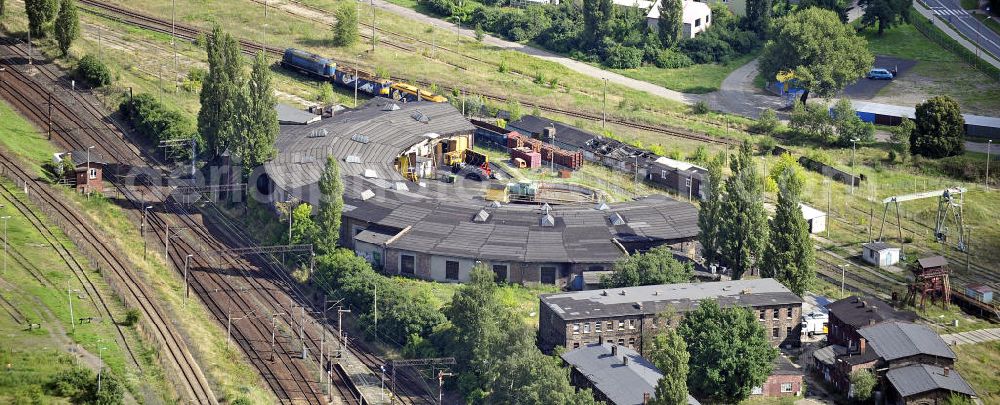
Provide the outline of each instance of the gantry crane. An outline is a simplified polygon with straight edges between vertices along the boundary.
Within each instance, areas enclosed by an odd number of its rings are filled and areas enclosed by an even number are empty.
[[[883,200],[884,206],[883,217],[878,240],[882,240],[883,233],[890,204],[895,204],[898,231],[901,244],[903,241],[899,210],[899,204],[906,201],[928,198],[937,197],[939,200],[934,231],[935,237],[938,241],[943,242],[947,240],[948,233],[947,223],[952,217],[958,229],[958,240],[957,247],[961,252],[966,249],[964,228],[963,205],[964,201],[963,194],[968,190],[960,187],[951,188],[896,196],[888,197]]]

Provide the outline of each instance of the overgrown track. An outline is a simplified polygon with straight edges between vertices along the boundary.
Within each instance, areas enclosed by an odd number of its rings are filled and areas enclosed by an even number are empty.
[[[123,326],[114,320],[107,299],[95,286],[88,273],[73,254],[66,248],[53,231],[39,216],[36,212],[15,194],[5,184],[0,184],[0,189],[4,199],[19,212],[44,239],[47,244],[52,248],[80,283],[87,297],[106,319],[114,325],[117,335],[116,339],[127,356],[128,361],[140,371],[143,366],[139,363],[134,349],[129,342],[125,335]],[[31,273],[38,281],[56,288],[60,288],[48,281],[43,272],[16,250],[9,252],[21,261],[22,266]]]
[[[182,337],[173,327],[164,310],[155,304],[157,300],[142,283],[135,280],[131,273],[132,268],[112,250],[113,244],[92,228],[88,219],[81,216],[58,195],[34,175],[25,171],[23,163],[2,155],[0,163],[8,176],[24,183],[29,193],[37,195],[45,206],[58,215],[55,220],[65,223],[70,228],[65,231],[81,235],[82,248],[93,253],[99,266],[114,275],[124,297],[130,304],[141,311],[148,322],[149,332],[160,343],[165,362],[173,366],[180,375],[179,382],[184,396],[198,403],[213,404],[217,403],[210,386],[189,351]],[[24,70],[24,65],[11,64],[9,60],[2,60],[5,69],[1,94],[32,121],[45,128],[47,107],[44,102],[48,91],[33,81]],[[52,123],[53,131],[69,134],[73,129],[87,127],[91,124],[78,118],[78,111],[73,111],[61,103],[51,105],[62,116],[68,118],[67,123],[61,120]]]
[[[65,92],[71,96],[74,107],[82,107],[76,111],[70,111],[59,97],[52,97],[56,115],[53,121],[53,135],[55,140],[72,149],[84,149],[89,146],[96,146],[95,151],[103,154],[120,167],[128,167],[141,160],[137,151],[128,147],[121,133],[115,131],[110,121],[88,101],[75,92]],[[307,399],[312,403],[323,402],[299,367],[291,366],[281,369],[284,361],[277,364],[264,364],[258,361],[256,365],[278,395],[288,400]],[[30,100],[46,100],[48,91],[21,71],[23,65],[5,63],[11,79],[21,79],[8,88],[14,100],[23,101],[20,110],[42,127],[46,127],[45,104],[31,105]],[[219,279],[216,271],[193,274],[192,280],[195,287],[204,286],[203,290],[221,291],[228,295],[229,302],[221,304],[213,296],[206,299],[206,304],[224,323],[232,312],[234,317],[245,317],[247,304],[238,289]],[[190,398],[198,403],[213,403],[215,400],[207,384],[197,384],[203,377],[180,340],[174,335],[164,334],[164,340],[171,346],[178,346],[184,355],[176,356],[179,370],[186,380]],[[236,341],[251,355],[256,354],[251,342],[270,341],[270,318],[265,330],[261,319],[237,323],[235,330]],[[159,196],[161,201],[165,201],[165,195],[151,185],[146,185],[139,191],[132,190],[118,182],[112,181],[118,192],[130,198],[128,202],[135,210],[147,204],[143,195]],[[150,229],[166,235],[166,226],[177,226],[168,219],[174,213],[153,211],[148,217]],[[173,246],[185,256],[199,251],[187,245],[187,240],[171,238]],[[36,75],[58,83],[59,76],[47,66],[38,66]],[[168,319],[157,309],[148,316],[156,326],[165,327]],[[183,268],[183,260],[172,254],[170,258],[177,270]],[[145,295],[138,299],[143,304],[148,305],[155,300]],[[12,46],[7,48],[23,55],[23,49]],[[202,255],[196,255],[193,265],[198,266]],[[202,268],[214,268],[207,263],[201,263]],[[132,280],[124,271],[120,277]],[[164,211],[172,207],[165,203]],[[191,364],[183,364],[182,360],[187,360]],[[73,223],[85,222],[79,219]],[[115,178],[109,173],[109,179]],[[281,370],[272,372],[272,368]]]
[[[276,394],[284,401],[304,399],[310,402],[323,402],[322,395],[315,385],[320,351],[318,342],[324,340],[319,329],[326,329],[328,337],[336,332],[330,325],[321,322],[309,312],[319,310],[297,287],[284,268],[268,256],[261,256],[249,263],[235,256],[223,254],[209,256],[205,253],[223,250],[228,247],[212,235],[204,224],[187,212],[187,208],[168,198],[170,188],[154,184],[144,176],[137,176],[137,184],[125,186],[114,175],[109,175],[117,191],[128,200],[122,202],[140,211],[149,201],[161,201],[162,205],[148,215],[149,225],[158,238],[167,234],[167,227],[183,226],[182,238],[172,238],[170,260],[179,272],[184,267],[184,258],[191,254],[191,285],[218,319],[225,324],[232,315],[233,337]],[[123,134],[128,132],[120,128],[91,102],[76,92],[66,92],[73,97],[73,103],[84,107],[79,113],[104,123],[96,126],[76,125],[82,132],[69,136],[58,127],[54,133],[56,139],[72,148],[82,148],[86,145],[97,145],[100,151],[126,168],[133,162],[150,161],[155,167],[160,165],[154,158],[129,147]],[[299,330],[303,333],[308,356],[306,361],[293,360],[290,354],[301,353],[301,343],[297,346],[293,338],[276,339],[276,363],[270,360],[272,352],[270,347],[271,313],[283,313],[274,318],[282,330]],[[225,222],[211,225],[223,227],[222,234],[237,246],[253,246],[253,240],[234,224]],[[358,403],[352,383],[335,374],[331,383],[346,403]],[[352,350],[368,367],[376,369],[382,364],[376,356]],[[291,307],[296,302],[305,302],[308,317],[295,317]],[[59,79],[56,72],[40,69],[52,81]],[[39,112],[33,119],[45,126],[43,116]],[[400,393],[418,392],[404,386]],[[24,54],[23,50],[11,47],[15,53]]]
[[[209,35],[209,30],[176,23],[172,26],[169,20],[154,17],[115,5],[95,0],[80,0],[80,4],[86,6],[83,10],[152,31],[167,34],[174,32],[177,37],[193,42],[200,35]],[[654,133],[707,143],[726,145],[738,145],[739,141],[681,129],[638,123],[615,117],[609,116],[605,122],[611,124]],[[604,116],[541,104],[536,105],[542,111],[593,121],[602,121]],[[244,53],[250,55],[260,51],[279,57],[283,54],[284,48],[266,45],[244,39],[238,39]],[[403,77],[393,77],[392,79],[429,87],[432,83],[424,81],[408,79]],[[503,103],[508,101],[507,97],[488,94],[481,94],[484,98]],[[438,85],[440,89],[453,93],[465,90],[461,89]]]

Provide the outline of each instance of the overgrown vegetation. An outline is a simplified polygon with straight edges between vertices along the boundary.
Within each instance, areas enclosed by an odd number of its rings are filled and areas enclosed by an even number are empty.
[[[96,57],[89,53],[79,60],[76,70],[76,76],[93,87],[102,87],[111,84],[113,78],[110,69]]]
[[[162,141],[191,139],[200,140],[190,119],[179,111],[173,110],[160,103],[154,96],[145,93],[137,95],[131,100],[125,100],[119,105],[119,110],[124,118],[135,128],[138,133],[154,145]],[[176,155],[187,159],[190,155],[190,146],[185,144],[170,146]]]

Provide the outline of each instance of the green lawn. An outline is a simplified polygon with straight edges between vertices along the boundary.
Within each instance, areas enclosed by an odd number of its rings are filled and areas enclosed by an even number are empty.
[[[901,105],[914,105],[925,99],[939,95],[947,95],[957,100],[964,112],[992,116],[1000,109],[1000,81],[992,78],[971,66],[954,53],[944,48],[924,36],[910,24],[894,27],[885,31],[883,36],[879,37],[875,29],[867,29],[861,32],[869,42],[869,47],[874,54],[902,58],[917,61],[916,65],[908,72],[882,89],[873,101]]]
[[[650,65],[634,69],[617,69],[611,70],[634,79],[645,81],[662,86],[669,89],[686,93],[704,94],[719,90],[724,79],[735,70],[755,58],[759,54],[756,52],[751,54],[742,56],[724,64],[699,64],[685,68],[665,69]]]
[[[983,14],[973,14],[974,17],[979,20],[984,22],[987,27],[995,32],[1000,33],[1000,21],[998,21],[998,18],[987,18],[987,16]]]
[[[974,10],[978,8],[978,0],[962,0],[960,1],[962,9],[970,10]]]
[[[1000,342],[988,342],[968,345],[962,345],[954,347],[957,357],[955,368],[974,389],[983,403],[990,404],[1000,403],[1000,368]]]

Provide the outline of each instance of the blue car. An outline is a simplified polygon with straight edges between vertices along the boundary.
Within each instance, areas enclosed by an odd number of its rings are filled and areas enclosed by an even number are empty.
[[[894,77],[893,74],[886,69],[872,69],[867,73],[866,78],[873,80],[893,80]]]

